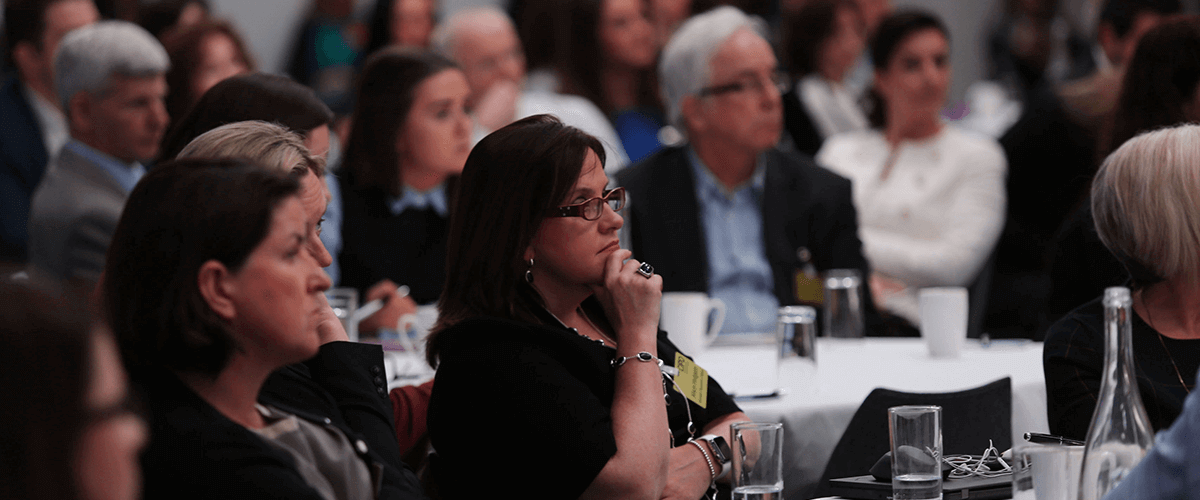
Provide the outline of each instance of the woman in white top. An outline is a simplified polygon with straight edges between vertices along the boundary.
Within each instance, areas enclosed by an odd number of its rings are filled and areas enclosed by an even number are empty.
[[[825,142],[817,157],[820,163],[853,180],[854,200],[859,213],[864,249],[874,271],[871,284],[877,304],[889,312],[918,325],[917,289],[933,286],[967,286],[974,280],[994,247],[1004,224],[1006,160],[1000,146],[991,139],[975,136],[943,123],[939,116],[950,81],[948,34],[940,20],[922,12],[909,11],[893,14],[882,23],[871,46],[872,56],[877,63],[873,93],[876,103],[871,115],[873,130],[836,135]]]

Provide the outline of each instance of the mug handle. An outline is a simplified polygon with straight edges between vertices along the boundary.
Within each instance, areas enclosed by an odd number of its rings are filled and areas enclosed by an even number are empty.
[[[705,338],[706,344],[710,344],[716,340],[721,330],[726,312],[726,305],[720,298],[709,298],[709,306],[710,310],[715,310],[717,314]]]

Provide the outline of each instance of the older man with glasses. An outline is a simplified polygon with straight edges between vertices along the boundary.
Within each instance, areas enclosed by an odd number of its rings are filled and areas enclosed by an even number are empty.
[[[818,273],[831,269],[858,269],[862,276],[870,276],[858,234],[849,181],[814,164],[811,158],[787,154],[776,149],[783,125],[781,90],[786,85],[760,22],[731,7],[722,7],[690,19],[678,30],[664,49],[659,68],[662,91],[670,122],[689,139],[684,146],[666,148],[618,175],[618,183],[627,188],[630,204],[626,225],[629,245],[637,259],[653,263],[664,280],[664,291],[701,291],[724,300],[728,307],[722,333],[773,331],[778,306],[820,301]],[[867,333],[884,333],[865,282],[863,296]]]

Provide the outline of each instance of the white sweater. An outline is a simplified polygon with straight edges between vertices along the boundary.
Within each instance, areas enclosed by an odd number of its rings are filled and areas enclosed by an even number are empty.
[[[918,325],[917,291],[923,286],[967,286],[973,281],[995,246],[1004,225],[1006,197],[1005,193],[1006,159],[1001,148],[994,140],[946,126],[936,135],[923,141],[903,141],[893,153],[881,131],[874,130],[840,134],[826,140],[817,157],[818,163],[851,179],[865,255],[875,271],[902,282],[909,287],[880,306]],[[881,181],[881,172],[892,153],[895,157],[889,176]]]

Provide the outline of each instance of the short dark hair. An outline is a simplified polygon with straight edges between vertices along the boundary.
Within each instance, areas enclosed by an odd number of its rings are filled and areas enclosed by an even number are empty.
[[[164,136],[159,161],[165,161],[175,158],[182,149],[196,137],[210,130],[229,123],[252,120],[257,120],[277,123],[302,135],[317,127],[330,124],[333,119],[333,113],[316,95],[311,89],[286,77],[255,72],[228,78],[209,89],[185,115],[173,124]]]
[[[160,37],[169,29],[175,26],[186,7],[194,4],[199,6],[206,12],[212,12],[207,0],[158,0],[153,3],[141,6],[138,10],[138,24],[156,37]]]
[[[104,310],[114,332],[126,364],[134,375],[160,369],[214,376],[221,372],[238,346],[225,321],[212,310],[198,289],[197,276],[201,265],[214,259],[235,273],[268,233],[274,210],[285,198],[298,194],[299,184],[285,173],[234,160],[188,159],[169,162],[155,167],[137,184],[129,197],[110,244],[103,283]]]
[[[352,179],[354,189],[379,189],[393,197],[401,193],[402,176],[396,142],[411,110],[417,87],[428,78],[457,65],[445,57],[425,50],[411,48],[387,47],[369,57],[358,84],[358,95],[350,134],[345,147],[342,168]]]
[[[24,42],[31,43],[40,50],[46,24],[45,14],[48,9],[55,4],[64,0],[6,0],[4,7],[4,42],[6,60],[10,65],[14,65],[12,54],[17,44]]]
[[[362,54],[369,55],[392,44],[391,23],[398,0],[376,0],[375,5],[369,20],[369,35],[366,47]],[[433,4],[432,20],[436,26],[437,16],[437,0],[427,0]]]
[[[1189,116],[1188,112],[1200,81],[1200,16],[1182,15],[1171,18],[1144,35],[1126,69],[1120,93],[1111,120],[1109,137],[1102,152],[1105,156],[1139,133],[1200,119],[1198,116]]]
[[[914,34],[931,29],[937,30],[949,41],[950,37],[947,29],[940,19],[933,14],[919,10],[912,9],[895,12],[882,21],[870,43],[870,50],[873,63],[877,69],[885,69],[890,66],[892,57],[904,41]],[[879,94],[872,89],[870,95],[872,106],[868,117],[872,125],[880,128],[886,126],[886,103]]]
[[[799,9],[786,15],[782,25],[784,62],[791,75],[798,78],[817,71],[820,53],[825,42],[836,33],[838,28],[837,14],[840,9],[848,9],[858,14],[857,6],[850,0],[809,0]]]
[[[1104,4],[1100,13],[1099,20],[1099,25],[1108,25],[1118,37],[1124,38],[1133,27],[1138,15],[1144,12],[1148,12],[1163,15],[1175,14],[1181,12],[1182,7],[1179,0],[1107,0]]]
[[[485,137],[470,153],[461,176],[448,230],[446,281],[439,303],[439,319],[428,339],[427,358],[436,367],[440,332],[463,320],[478,316],[489,316],[537,322],[533,309],[540,306],[540,298],[521,278],[528,267],[522,257],[549,210],[563,203],[580,177],[588,149],[596,154],[602,166],[605,161],[604,149],[597,139],[548,115],[534,115],[511,124]]]
[[[193,25],[170,29],[160,37],[171,61],[171,67],[166,74],[165,78],[169,92],[166,99],[167,116],[182,117],[201,96],[193,94],[193,81],[203,61],[204,40],[211,35],[223,35],[232,42],[241,61],[250,71],[254,70],[255,64],[240,35],[228,22],[221,20],[209,20]]]
[[[87,395],[92,374],[92,341],[85,315],[86,305],[81,298],[65,301],[42,294],[22,285],[0,281],[0,377],[0,471],[0,498],[39,500],[79,498],[77,479],[71,466],[88,419]],[[12,271],[4,269],[5,277]]]

